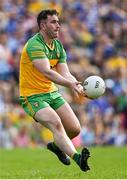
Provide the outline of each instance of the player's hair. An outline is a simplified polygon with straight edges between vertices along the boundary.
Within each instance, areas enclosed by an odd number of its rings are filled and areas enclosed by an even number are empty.
[[[40,24],[42,20],[46,20],[48,18],[48,14],[49,15],[53,16],[51,15],[57,15],[58,17],[59,13],[54,9],[45,9],[47,10],[43,10],[38,14],[37,19],[38,26],[40,29]]]

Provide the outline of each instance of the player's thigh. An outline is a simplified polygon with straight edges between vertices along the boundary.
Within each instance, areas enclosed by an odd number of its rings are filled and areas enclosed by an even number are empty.
[[[57,109],[55,110],[59,116],[66,131],[68,135],[72,136],[72,138],[79,134],[80,132],[80,125],[79,121],[73,111],[69,104],[67,102],[65,103]]]
[[[57,129],[61,128],[62,125],[61,120],[57,113],[49,106],[47,107],[46,107],[37,111],[34,117],[34,119],[43,125],[48,128],[53,132]]]

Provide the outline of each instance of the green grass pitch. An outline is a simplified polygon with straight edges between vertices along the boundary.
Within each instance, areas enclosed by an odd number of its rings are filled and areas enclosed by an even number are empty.
[[[55,179],[127,179],[127,147],[90,147],[91,157],[89,160],[89,162],[91,169],[89,172],[82,172],[79,168],[74,161],[71,161],[71,165],[70,166],[66,166],[59,162],[56,156],[45,148],[31,149],[16,149],[10,150],[0,149],[0,179]]]

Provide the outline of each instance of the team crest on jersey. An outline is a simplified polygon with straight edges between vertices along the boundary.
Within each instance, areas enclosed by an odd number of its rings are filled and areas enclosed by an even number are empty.
[[[38,107],[39,105],[38,101],[37,103],[36,101],[34,104],[35,107]]]

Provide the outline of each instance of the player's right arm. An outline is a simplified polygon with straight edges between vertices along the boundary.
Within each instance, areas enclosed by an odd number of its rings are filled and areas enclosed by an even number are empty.
[[[70,88],[75,95],[77,96],[78,93],[77,93],[79,90],[77,84],[78,86],[79,82],[75,82],[70,80],[65,77],[64,77],[57,72],[51,69],[50,67],[50,63],[45,52],[45,48],[43,44],[40,44],[40,42],[36,40],[33,41],[33,38],[28,44],[26,49],[30,59],[32,62],[32,63],[37,70],[50,80],[57,84]]]
[[[32,61],[34,65],[37,69],[40,72],[46,77],[50,80],[57,84],[71,88],[71,89],[74,93],[76,96],[78,91],[79,90],[77,85],[80,83],[78,82],[71,81],[65,78],[55,71],[50,68],[50,64],[48,59],[46,58],[43,59],[36,59]]]

